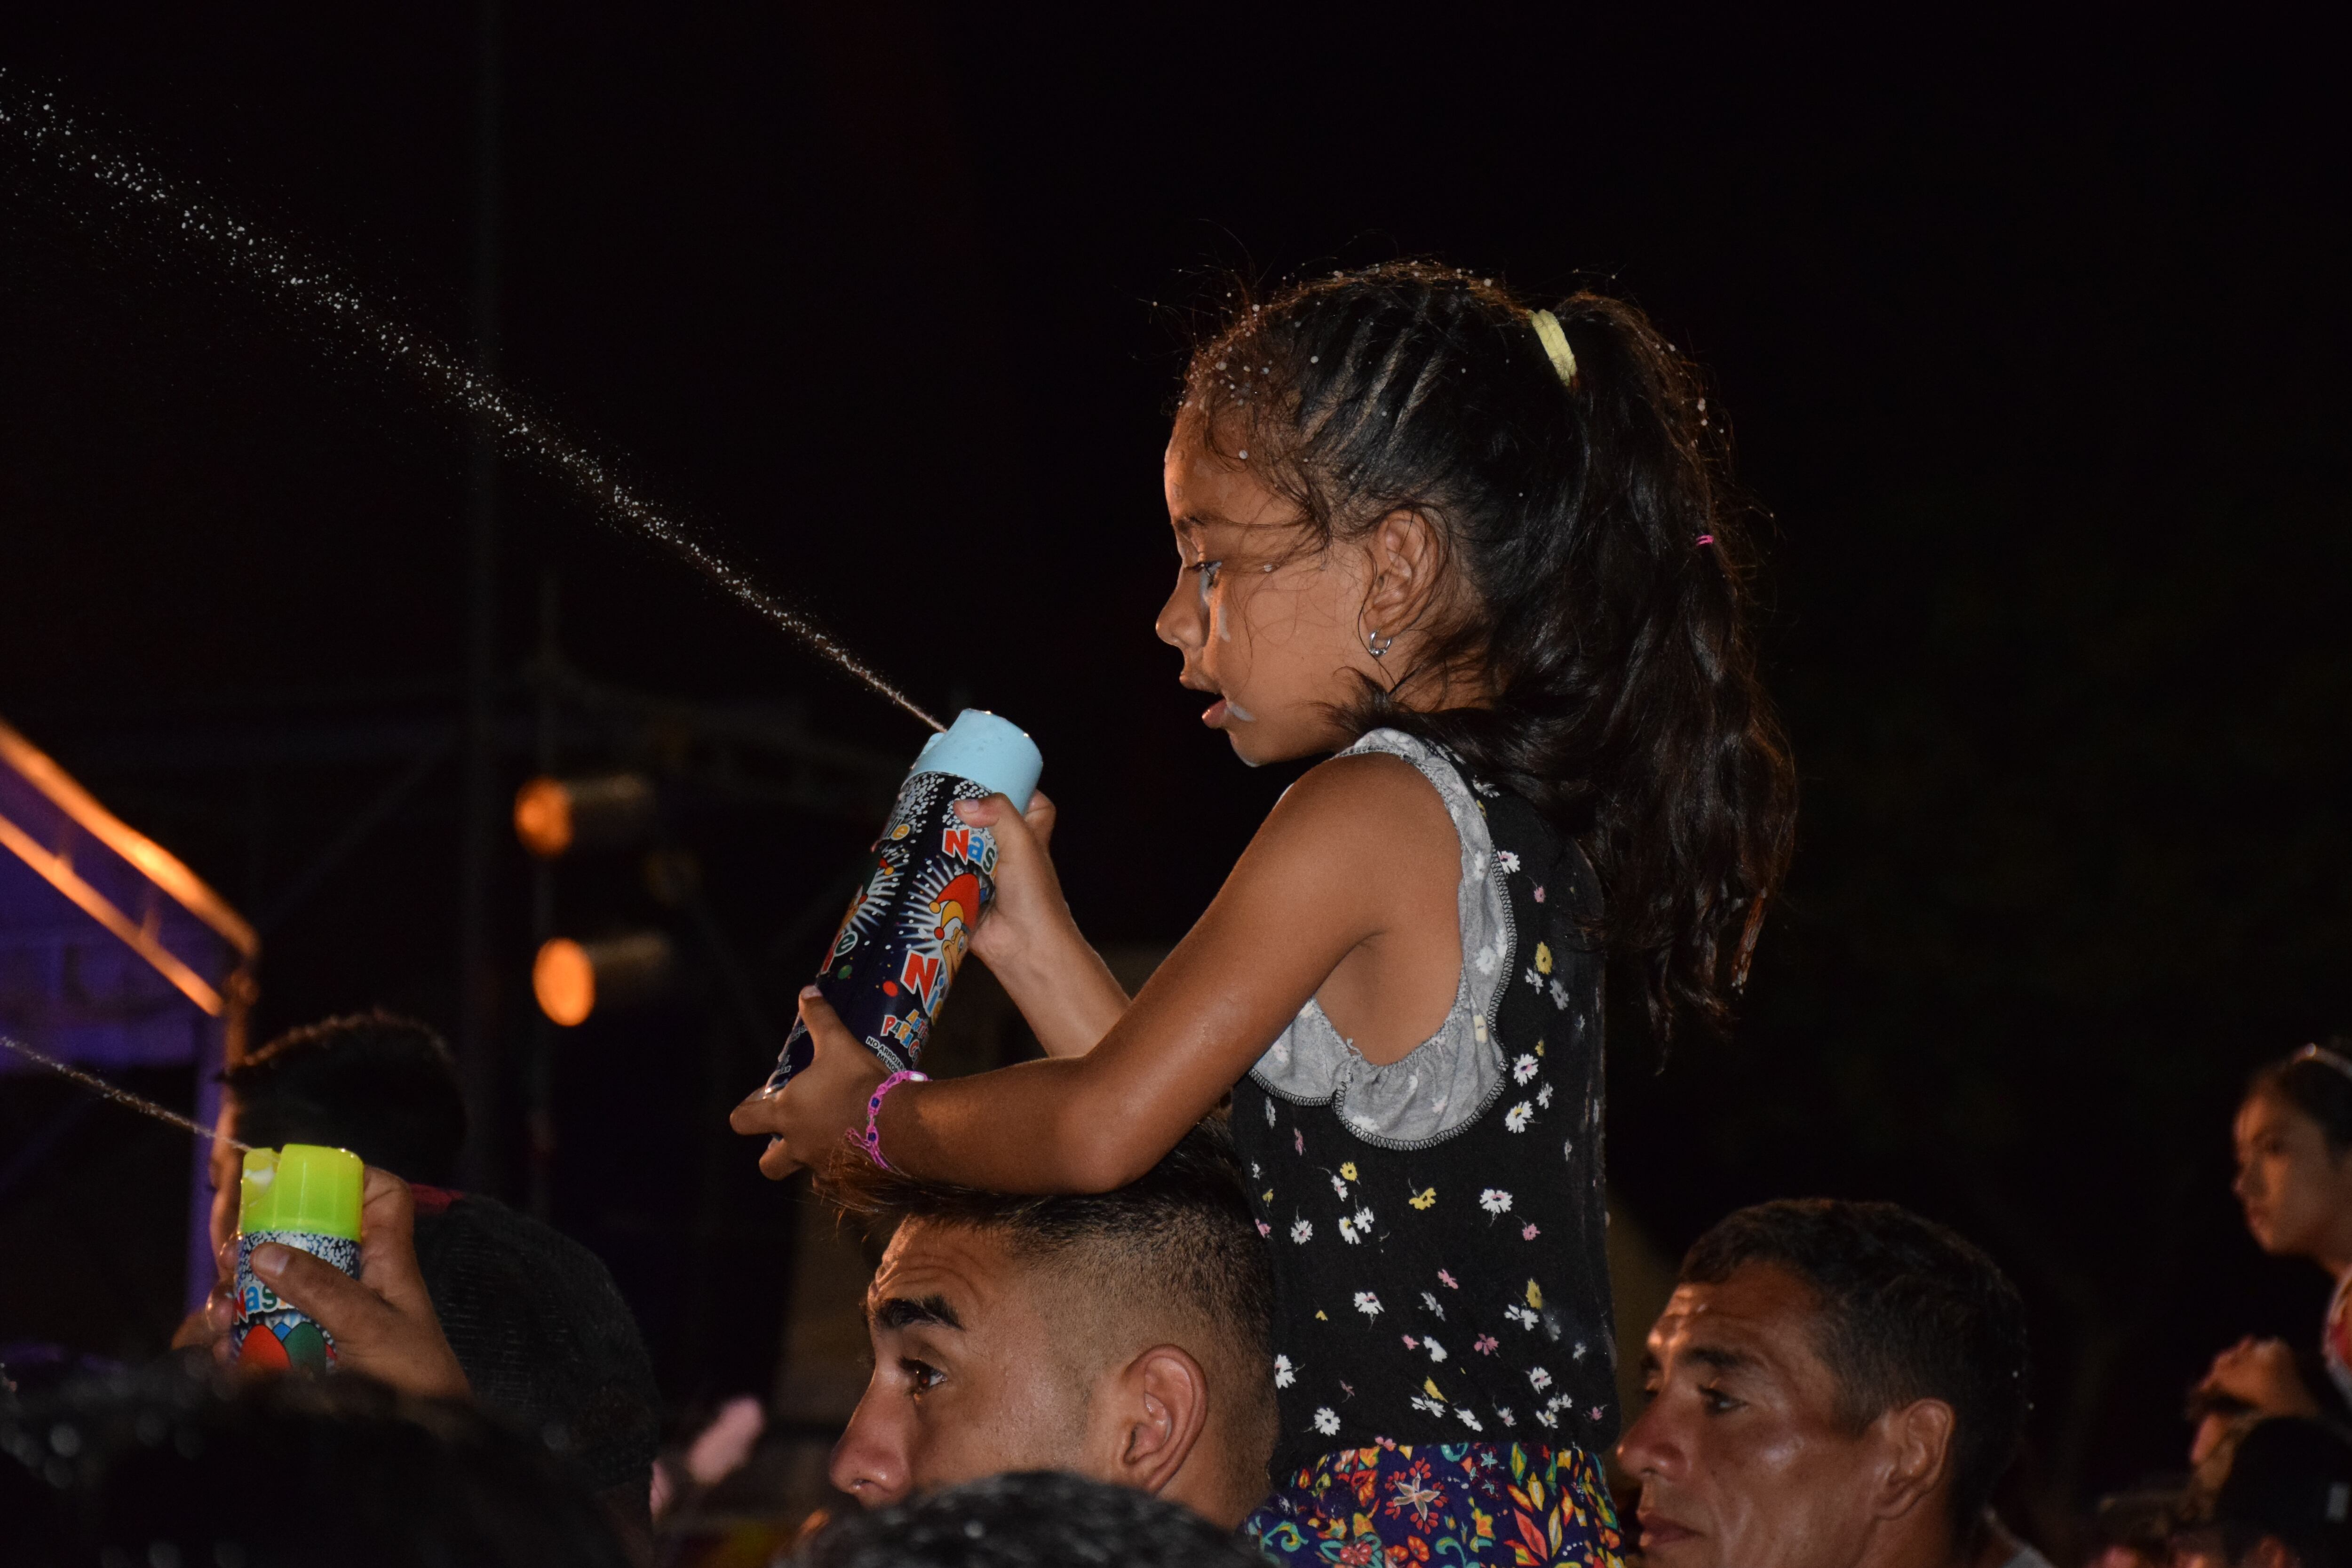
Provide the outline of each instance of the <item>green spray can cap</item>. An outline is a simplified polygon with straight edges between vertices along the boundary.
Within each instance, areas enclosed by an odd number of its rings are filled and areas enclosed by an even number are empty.
[[[355,1241],[360,1239],[364,1164],[359,1157],[348,1151],[291,1142],[281,1150],[252,1148],[244,1154],[240,1189],[240,1231],[250,1234],[263,1231],[299,1232],[324,1235]]]

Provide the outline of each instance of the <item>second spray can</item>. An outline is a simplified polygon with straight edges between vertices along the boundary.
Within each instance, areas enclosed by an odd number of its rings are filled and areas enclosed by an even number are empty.
[[[230,1333],[232,1352],[239,1363],[252,1369],[323,1372],[334,1366],[337,1351],[323,1327],[276,1294],[251,1268],[251,1253],[259,1244],[273,1242],[313,1254],[355,1278],[358,1274],[364,1168],[359,1156],[341,1149],[290,1142],[281,1149],[255,1148],[244,1154],[240,1188],[240,1218],[235,1274],[236,1316]]]
[[[901,789],[892,814],[871,849],[866,879],[851,901],[815,982],[845,1026],[893,1071],[913,1069],[982,913],[994,897],[998,848],[992,830],[969,825],[953,810],[954,802],[1005,795],[1018,810],[1025,807],[1042,770],[1042,755],[1025,732],[993,713],[967,709],[923,747]],[[766,1089],[778,1090],[812,1058],[814,1042],[797,1019]]]

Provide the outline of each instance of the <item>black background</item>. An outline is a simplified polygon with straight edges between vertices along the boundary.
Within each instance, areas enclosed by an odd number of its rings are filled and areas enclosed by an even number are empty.
[[[2247,1068],[2352,1017],[2352,845],[2347,842],[2346,179],[2326,39],[2277,25],[1965,13],[1805,21],[1591,10],[1141,8],[1017,19],[967,7],[637,7],[518,4],[502,28],[501,361],[512,380],[928,703],[998,707],[1042,742],[1074,906],[1102,941],[1181,934],[1288,774],[1246,774],[1202,731],[1148,622],[1171,578],[1157,463],[1186,334],[1234,268],[1256,277],[1424,253],[1552,291],[1589,282],[1633,297],[1708,369],[1773,535],[1769,650],[1806,781],[1800,860],[1735,1041],[1618,1049],[1613,1151],[1621,1195],[1669,1251],[1737,1202],[1805,1191],[1902,1198],[1982,1239],[2029,1293],[2041,1363],[2029,1489],[2053,1509],[2178,1458],[2179,1391],[2219,1343],[2257,1328],[2312,1338],[2325,1280],[2253,1252],[2228,1195],[2227,1120]],[[387,776],[384,765],[199,773],[122,762],[121,737],[456,710],[463,661],[466,441],[458,420],[194,258],[126,234],[16,153],[0,241],[0,710],[251,913]],[[0,21],[0,68],[336,266],[452,343],[470,332],[478,13],[446,4],[351,14],[94,3]],[[740,1319],[695,1318],[663,1279],[710,1099],[759,1053],[684,1005],[610,1026],[564,1059],[557,1218],[616,1257],[681,1400],[751,1376],[772,1352],[772,1267],[753,1258],[765,1194],[729,1188],[745,1272]],[[687,696],[799,700],[825,733],[907,754],[921,732],[531,472],[501,476],[501,659],[519,668],[551,578],[570,658],[604,679]],[[455,1021],[456,775],[445,773],[269,941],[261,1029],[379,1001]],[[852,826],[714,811],[693,828],[713,889],[779,1010],[807,959],[773,948],[859,835]],[[506,1034],[528,1034],[524,862],[502,838],[498,905]],[[627,879],[566,871],[567,920],[633,919]],[[141,1344],[169,1300],[93,1350]]]

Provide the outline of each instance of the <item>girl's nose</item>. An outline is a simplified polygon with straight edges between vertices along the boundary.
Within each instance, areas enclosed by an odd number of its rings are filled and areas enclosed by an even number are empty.
[[[1190,573],[1180,573],[1176,585],[1155,619],[1154,629],[1161,640],[1181,650],[1192,652],[1203,646],[1204,629],[1199,595]]]

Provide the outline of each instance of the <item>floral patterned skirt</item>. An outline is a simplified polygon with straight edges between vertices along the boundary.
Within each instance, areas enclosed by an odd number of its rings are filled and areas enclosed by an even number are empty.
[[[1383,1441],[1377,1446],[1328,1453],[1301,1469],[1244,1522],[1242,1532],[1271,1562],[1282,1564],[1343,1564],[1349,1568],[1417,1568],[1421,1564],[1574,1565],[1578,1568],[1622,1568],[1621,1533],[1599,1464],[1583,1449],[1484,1443],[1405,1446]]]

